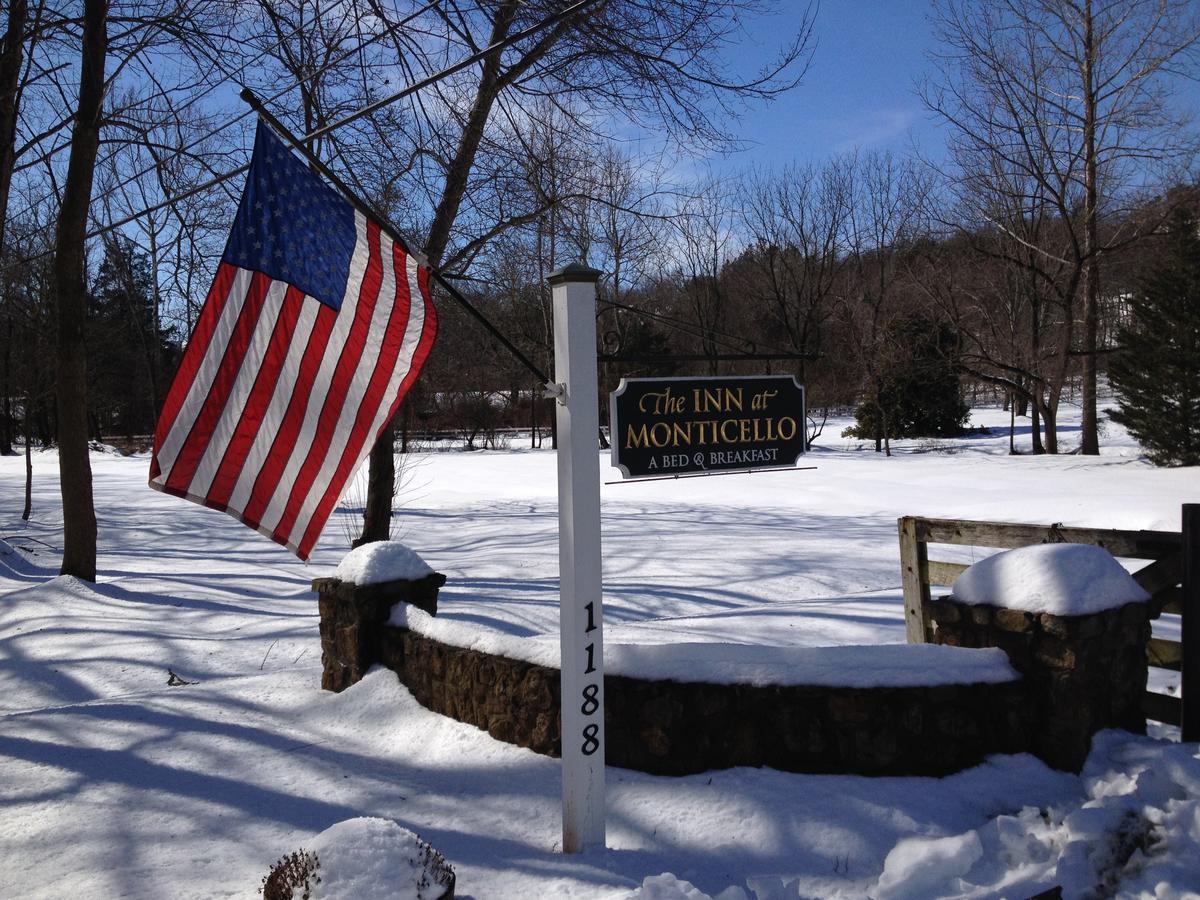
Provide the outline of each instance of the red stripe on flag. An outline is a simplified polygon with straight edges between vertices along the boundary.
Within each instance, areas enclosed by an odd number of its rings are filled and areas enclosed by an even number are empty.
[[[415,380],[431,352],[438,328],[438,322],[436,310],[432,302],[429,284],[430,271],[423,266],[418,266],[418,286],[424,307],[424,317],[422,333],[408,371],[402,383],[389,413],[389,420],[393,416]]]
[[[285,415],[257,476],[248,501],[242,513],[243,520],[252,527],[259,527],[262,517],[281,478],[303,422],[311,393],[320,371],[322,361],[337,318],[337,311],[320,302],[313,328],[309,337]]]
[[[438,324],[436,311],[432,302],[429,284],[429,270],[422,266],[418,266],[418,287],[424,307],[424,317],[421,336],[406,374],[391,405],[386,422],[391,420],[419,374],[430,353],[436,336]]]
[[[255,272],[237,322],[230,336],[222,360],[201,410],[193,423],[168,476],[167,486],[176,490],[187,490],[223,410],[239,372],[262,310],[267,292],[272,282],[269,276]]]
[[[212,285],[163,403],[156,427],[150,474],[151,481],[161,474],[157,457],[160,448],[175,422],[203,360],[208,346],[229,297],[230,289],[238,269],[231,264],[222,262],[219,266]]]
[[[345,399],[346,392],[363,357],[370,325],[379,296],[383,272],[381,260],[379,225],[368,221],[367,230],[370,254],[352,324],[329,386],[311,445],[296,478],[283,513],[272,534],[274,540],[287,545],[302,505],[325,461]]]
[[[420,373],[431,351],[438,329],[437,313],[432,302],[429,285],[429,271],[424,267],[418,267],[418,285],[424,305],[425,315],[421,337],[404,380],[389,411],[388,421],[393,417],[400,404],[411,388],[413,383]]]
[[[363,448],[369,438],[378,438],[369,432],[373,421],[386,400],[385,393],[395,370],[403,346],[411,311],[411,300],[407,268],[407,254],[394,244],[392,264],[395,277],[396,294],[376,363],[356,415],[351,434],[344,447],[336,469],[301,538],[297,543],[300,559],[307,559],[346,483],[360,459]],[[384,421],[384,428],[390,420],[390,414]]]
[[[288,354],[289,349],[304,302],[305,293],[294,287],[288,287],[274,328],[253,386],[247,398],[242,412],[207,494],[207,505],[224,511],[236,484],[247,456],[257,436]]]
[[[381,426],[373,437],[372,444],[377,441],[392,418],[420,372],[432,349],[438,326],[437,314],[430,295],[428,270],[423,267],[418,267],[418,284],[425,310],[422,333],[408,370]],[[336,493],[323,515],[315,515],[296,551],[298,558],[307,560],[338,498]]]

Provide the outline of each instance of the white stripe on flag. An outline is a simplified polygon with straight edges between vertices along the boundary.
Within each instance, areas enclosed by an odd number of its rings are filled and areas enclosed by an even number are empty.
[[[305,296],[301,301],[301,309],[287,355],[269,403],[229,499],[228,510],[243,513],[249,503],[256,480],[266,464],[266,460],[293,397],[293,389],[299,375],[300,366],[322,305],[314,298]]]
[[[155,480],[161,484],[166,484],[172,469],[196,419],[202,411],[223,358],[232,332],[238,320],[254,274],[247,270],[238,269],[230,287],[229,294],[197,372],[189,387],[187,395],[157,455],[161,475]]]
[[[305,497],[296,520],[295,535],[302,537],[307,525],[341,462],[347,444],[353,436],[353,427],[365,397],[367,387],[378,361],[378,355],[373,351],[382,345],[393,310],[397,302],[396,275],[393,255],[395,242],[385,234],[381,234],[380,243],[382,270],[382,278],[379,295],[367,333],[364,348],[367,365],[361,359],[356,361],[352,381],[348,386],[333,434],[317,474]]]
[[[264,358],[277,324],[288,287],[286,283],[275,281],[270,284],[250,341],[222,412],[187,491],[198,496],[207,496],[214,478],[245,409],[246,402],[262,367]]]
[[[309,397],[302,424],[278,483],[273,486],[273,491],[260,522],[260,529],[269,534],[274,532],[285,511],[291,491],[315,437],[320,416],[339,360],[346,347],[347,339],[354,321],[363,282],[370,258],[366,219],[356,210],[355,219],[357,242],[351,263],[346,295],[334,325]]]
[[[383,425],[390,411],[391,404],[412,367],[412,361],[421,339],[425,322],[425,303],[420,287],[418,274],[419,266],[412,254],[404,254],[410,297],[410,310],[404,339],[392,373],[383,396],[383,400],[376,412],[367,432],[371,440]],[[346,484],[353,483],[353,474]]]

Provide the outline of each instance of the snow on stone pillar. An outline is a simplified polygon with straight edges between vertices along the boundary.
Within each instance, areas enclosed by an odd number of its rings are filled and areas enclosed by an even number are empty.
[[[406,602],[432,615],[436,615],[438,590],[445,584],[446,576],[433,571],[418,554],[399,542],[383,541],[364,545],[351,551],[341,562],[332,576],[312,580],[312,589],[318,593],[322,652],[322,689],[339,692],[360,680],[371,666],[380,660],[381,637],[394,605],[399,602]]]
[[[1001,647],[1025,680],[1034,722],[1033,747],[1036,755],[1059,769],[1079,771],[1089,751],[1092,735],[1105,728],[1121,728],[1138,733],[1146,732],[1142,702],[1147,680],[1146,642],[1149,638],[1148,595],[1106,549],[1090,545],[1058,543],[1032,546],[996,554],[968,568],[954,583],[951,596],[930,602],[935,642],[964,647]]]
[[[549,390],[557,399],[560,573],[562,802],[563,808],[563,852],[572,853],[605,844],[604,723],[600,506],[599,483],[599,424],[596,340],[596,283],[602,273],[581,264],[571,264],[552,273],[547,279],[553,290],[553,325],[555,344],[555,383]]]

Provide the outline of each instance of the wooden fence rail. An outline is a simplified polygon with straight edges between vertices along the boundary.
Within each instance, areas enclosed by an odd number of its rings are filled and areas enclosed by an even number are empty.
[[[1006,549],[1051,542],[1091,544],[1104,547],[1117,557],[1149,561],[1132,576],[1151,595],[1150,616],[1155,619],[1165,612],[1183,616],[1183,641],[1151,638],[1146,648],[1149,665],[1181,672],[1183,699],[1146,691],[1146,718],[1183,726],[1183,740],[1200,740],[1200,503],[1183,506],[1183,527],[1181,532],[1115,530],[1045,525],[908,517],[898,519],[898,526],[907,638],[909,643],[930,643],[933,638],[927,607],[932,585],[949,586],[967,566],[962,563],[929,558],[928,546],[936,544]]]

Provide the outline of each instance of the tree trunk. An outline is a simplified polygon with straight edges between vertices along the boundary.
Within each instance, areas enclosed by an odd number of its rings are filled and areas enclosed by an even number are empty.
[[[1085,189],[1083,251],[1085,258],[1083,277],[1083,351],[1081,452],[1086,455],[1098,455],[1097,390],[1097,351],[1099,276],[1097,255],[1098,241],[1096,121],[1096,92],[1094,68],[1098,53],[1095,41],[1091,0],[1085,0],[1084,7],[1085,28],[1083,66],[1085,116],[1084,121],[1084,167]]]
[[[61,573],[94,582],[96,574],[96,526],[88,445],[86,358],[86,279],[84,245],[99,137],[103,99],[107,45],[107,0],[85,0],[78,104],[72,133],[70,156],[58,223],[54,272],[55,294],[58,310],[57,385],[59,460],[64,522],[64,552]]]
[[[426,246],[426,254],[432,267],[439,265],[449,243],[451,231],[466,191],[468,181],[490,112],[498,95],[501,60],[501,52],[490,53],[484,60],[472,107],[469,113],[454,156],[447,169],[445,185],[432,221]],[[504,0],[497,10],[488,44],[494,44],[508,35],[518,7],[518,0]]]
[[[448,168],[442,194],[432,222],[425,250],[429,265],[435,269],[439,266],[449,242],[451,231],[466,190],[467,184],[491,109],[497,96],[500,73],[501,53],[495,52],[485,58],[475,98],[455,154]],[[368,492],[362,533],[355,546],[374,541],[386,540],[390,537],[391,514],[394,486],[394,453],[395,427],[390,422],[369,455]],[[517,0],[504,0],[496,15],[489,45],[507,36],[516,12]]]
[[[12,390],[11,385],[11,351],[13,339],[13,323],[11,311],[6,302],[6,339],[4,343],[3,358],[3,380],[0,384],[0,390],[3,394],[3,408],[0,412],[0,456],[13,454],[13,421],[11,401]]]
[[[30,520],[32,509],[32,466],[31,449],[32,445],[31,424],[31,410],[32,402],[28,395],[25,400],[24,421],[25,459],[25,475],[26,473],[24,504],[22,515],[22,520],[26,521]]]
[[[19,95],[18,90],[23,59],[24,41],[28,9],[27,0],[10,0],[7,28],[0,51],[0,254],[5,246],[8,201],[15,160],[16,129],[19,115]]]
[[[1040,412],[1043,401],[1045,385],[1041,378],[1030,378],[1030,387],[1031,446],[1033,455],[1041,455],[1045,453],[1042,438]],[[1033,372],[1040,373],[1041,338],[1041,305],[1031,292],[1030,297],[1030,365]]]
[[[385,541],[390,538],[392,509],[395,484],[395,464],[394,453],[395,425],[390,420],[370,452],[368,463],[368,481],[364,515],[363,530],[359,538],[352,542],[353,547],[378,541]]]
[[[1009,455],[1017,455],[1015,443],[1016,394],[1010,391],[1006,396],[1006,403],[1009,407],[1010,417],[1009,446]]]
[[[0,259],[5,246],[8,201],[15,159],[16,128],[19,114],[18,87],[23,58],[24,38],[28,9],[27,0],[10,0],[7,28],[0,51]],[[0,424],[0,456],[13,453],[13,424],[11,404],[11,351],[13,327],[10,297],[5,297],[7,333],[4,354],[3,407],[3,420]],[[7,293],[8,278],[6,273],[3,290]]]
[[[1041,411],[1044,424],[1045,452],[1049,454],[1054,455],[1058,453],[1058,440],[1056,427],[1057,407],[1051,402],[1044,402]]]
[[[1035,400],[1030,407],[1031,433],[1031,450],[1034,455],[1041,455],[1045,453],[1045,449],[1042,442],[1041,420],[1039,410],[1039,405]]]

